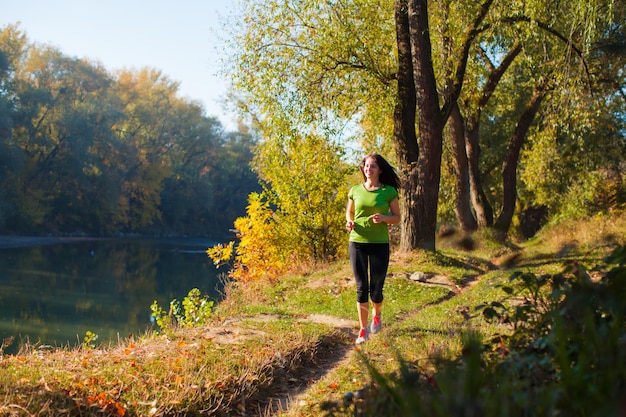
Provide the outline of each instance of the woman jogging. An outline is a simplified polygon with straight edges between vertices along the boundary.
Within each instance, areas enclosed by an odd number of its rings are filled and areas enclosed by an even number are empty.
[[[349,190],[346,211],[346,229],[350,231],[349,242],[350,261],[355,279],[357,296],[357,306],[360,328],[356,343],[360,344],[366,341],[370,334],[378,333],[382,329],[381,312],[383,297],[383,289],[390,257],[389,233],[388,225],[400,223],[400,214],[398,197],[399,179],[395,169],[379,154],[372,154],[364,157],[359,167],[364,180],[362,184],[355,185]],[[370,300],[372,304],[372,321],[368,327]]]

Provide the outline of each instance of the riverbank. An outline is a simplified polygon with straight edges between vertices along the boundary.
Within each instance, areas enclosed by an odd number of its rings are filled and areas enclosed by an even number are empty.
[[[40,236],[22,236],[0,235],[0,249],[5,248],[30,247],[45,245],[77,242],[97,240],[101,238],[85,237],[70,237],[48,236],[38,237]]]
[[[96,237],[55,236],[24,236],[0,235],[0,249],[7,248],[32,247],[46,245],[70,243],[83,242],[101,240],[107,240],[112,238]],[[195,246],[207,248],[217,243],[217,241],[209,238],[197,237],[174,237],[168,238],[152,237],[132,237],[127,239],[146,240],[157,240],[169,242],[173,244],[180,244],[188,246]],[[116,239],[125,239],[117,237]]]
[[[92,347],[90,341],[76,350],[44,352],[36,347],[18,355],[0,357],[0,415],[84,416],[150,416],[229,415],[303,417],[330,415],[345,417],[356,415],[355,407],[363,407],[369,398],[371,407],[408,398],[404,395],[390,395],[389,389],[398,389],[400,376],[420,387],[408,392],[410,399],[426,403],[441,394],[450,394],[441,404],[463,410],[480,408],[484,416],[502,416],[502,404],[517,397],[498,397],[494,391],[500,384],[490,384],[477,369],[490,370],[479,365],[474,374],[461,372],[469,367],[449,367],[456,378],[438,386],[437,365],[482,350],[462,351],[469,330],[492,343],[484,359],[506,353],[504,344],[493,337],[511,330],[506,321],[486,321],[477,307],[485,303],[507,303],[504,288],[513,285],[510,278],[515,273],[543,275],[561,272],[565,261],[591,267],[609,253],[608,241],[626,245],[626,220],[617,222],[576,223],[546,232],[533,241],[508,247],[477,239],[474,251],[440,249],[437,253],[419,252],[393,255],[386,287],[382,331],[357,348],[353,343],[356,335],[354,285],[347,260],[326,264],[302,274],[288,274],[275,283],[248,283],[227,288],[227,298],[215,308],[210,324],[122,340],[113,347]],[[613,403],[609,388],[597,394],[610,407]],[[383,387],[373,370],[392,379],[389,385]],[[542,383],[547,373],[533,372],[533,384]],[[580,370],[583,376],[596,375],[605,368]],[[593,400],[574,396],[564,386],[561,394],[573,399]],[[512,392],[524,389],[523,379],[504,379],[521,383]],[[544,394],[545,402],[558,396]],[[442,284],[442,276],[455,285]],[[599,411],[592,416],[614,415]],[[522,364],[542,365],[530,360]],[[544,392],[541,388],[528,394]]]

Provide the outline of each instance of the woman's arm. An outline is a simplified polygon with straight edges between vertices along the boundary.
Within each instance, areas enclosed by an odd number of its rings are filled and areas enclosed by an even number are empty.
[[[375,223],[379,223],[384,222],[388,224],[396,224],[400,222],[400,215],[399,202],[397,197],[389,204],[391,215],[375,214],[369,217]]]
[[[388,218],[384,221],[389,224],[397,224],[399,223],[401,219],[400,214],[399,202],[398,198],[396,198],[390,203],[390,207],[391,215],[385,216]]]
[[[354,202],[353,200],[349,198],[347,203],[345,217],[346,215],[346,226],[345,226],[347,230],[352,231],[354,227]]]

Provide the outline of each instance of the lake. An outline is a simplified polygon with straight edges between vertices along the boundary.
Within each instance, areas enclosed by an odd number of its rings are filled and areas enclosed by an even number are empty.
[[[171,299],[182,300],[192,288],[197,288],[217,303],[222,299],[223,281],[220,277],[225,271],[216,269],[204,251],[215,243],[205,239],[126,240],[101,239],[72,241],[28,247],[0,248],[0,342],[12,336],[16,339],[11,346],[4,349],[4,353],[16,353],[20,343],[28,341],[45,345],[62,346],[81,344],[87,331],[97,334],[99,343],[116,342],[131,335],[141,335],[152,326],[150,306],[155,299],[163,309],[168,310]]]

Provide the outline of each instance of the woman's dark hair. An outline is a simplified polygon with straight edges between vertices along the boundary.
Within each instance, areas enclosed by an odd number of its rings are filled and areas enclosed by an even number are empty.
[[[391,186],[398,190],[400,189],[400,180],[396,172],[395,168],[386,161],[381,155],[377,154],[369,154],[364,157],[360,163],[359,167],[364,179],[366,179],[365,175],[364,170],[365,163],[367,159],[371,158],[375,159],[376,163],[381,169],[381,173],[379,179],[379,181],[383,184]]]

